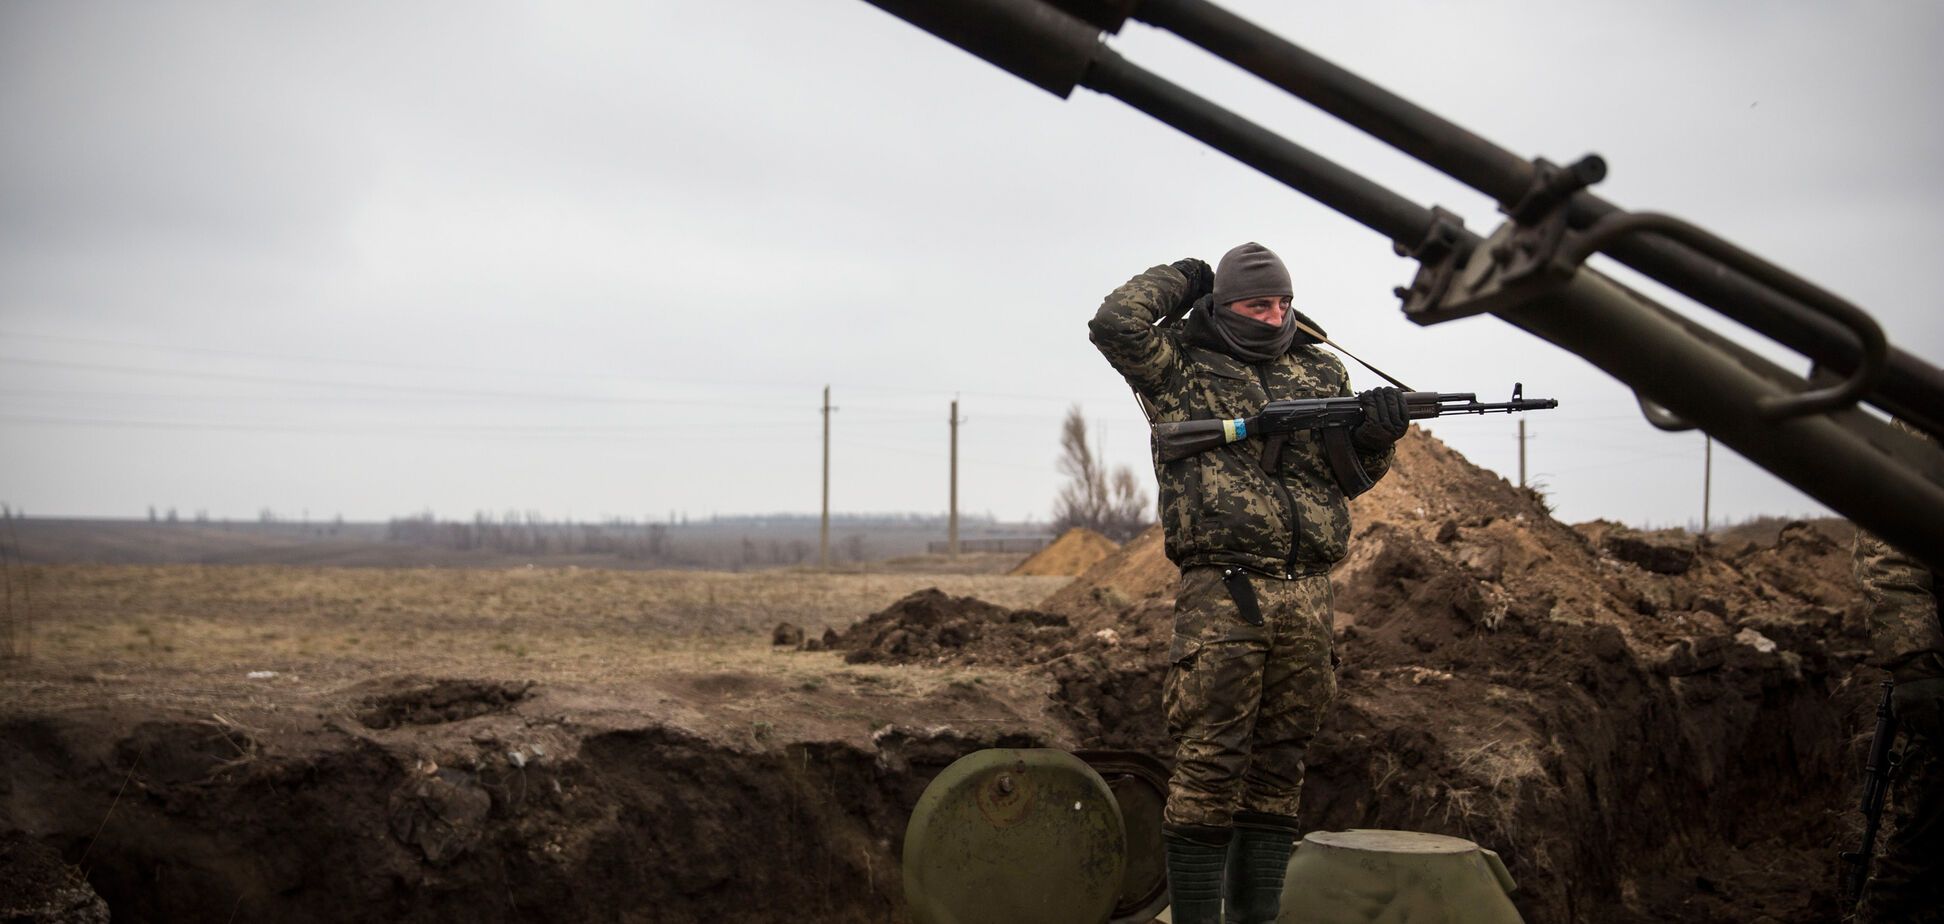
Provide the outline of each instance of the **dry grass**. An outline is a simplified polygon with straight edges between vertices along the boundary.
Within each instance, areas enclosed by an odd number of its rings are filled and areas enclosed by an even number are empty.
[[[53,698],[72,683],[104,684],[141,698],[204,708],[243,702],[266,709],[300,691],[332,688],[378,676],[408,674],[513,678],[602,686],[651,682],[673,675],[755,672],[787,687],[811,690],[831,680],[913,688],[984,681],[965,672],[843,665],[835,656],[771,649],[768,634],[778,621],[796,622],[812,634],[845,626],[913,591],[931,587],[1012,607],[1033,605],[1069,579],[951,574],[826,574],[803,572],[629,572],[573,569],[401,570],[239,566],[62,566],[35,566],[34,659],[0,669],[0,705]],[[276,671],[275,678],[247,679],[251,671]]]

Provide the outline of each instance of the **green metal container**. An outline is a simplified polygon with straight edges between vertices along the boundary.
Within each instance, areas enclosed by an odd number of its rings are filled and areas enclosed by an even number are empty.
[[[1126,850],[1125,827],[1112,790],[1088,764],[1068,752],[1052,749],[993,749],[975,752],[951,764],[926,789],[910,817],[902,857],[905,894],[913,922],[927,924],[1100,924],[1109,920],[1123,886]]]
[[[1523,921],[1507,895],[1517,887],[1497,854],[1462,838],[1416,832],[1362,829],[1339,832],[1313,832],[1302,840],[1289,863],[1278,924],[1366,924],[1377,921],[1410,922],[1414,924],[1519,924]]]

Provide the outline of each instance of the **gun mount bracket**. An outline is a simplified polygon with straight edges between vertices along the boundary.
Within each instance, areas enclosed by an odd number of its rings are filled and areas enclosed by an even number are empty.
[[[1423,238],[1415,246],[1407,247],[1401,243],[1393,243],[1396,254],[1419,260],[1420,266],[1410,285],[1393,289],[1406,316],[1421,324],[1435,323],[1447,317],[1425,317],[1443,299],[1451,284],[1470,256],[1471,248],[1466,236],[1462,217],[1440,206],[1432,206],[1433,219]]]
[[[1531,298],[1572,276],[1576,266],[1559,266],[1556,258],[1567,243],[1570,231],[1568,203],[1574,194],[1606,176],[1605,160],[1592,153],[1564,168],[1542,158],[1533,162],[1532,180],[1518,200],[1502,210],[1510,217],[1480,248],[1486,257],[1468,268],[1462,263],[1447,270],[1448,278],[1427,280],[1442,286],[1427,286],[1425,295],[1414,300],[1406,296],[1405,314],[1418,323],[1429,324],[1491,311]],[[1412,294],[1420,287],[1414,282]]]
[[[1605,177],[1607,168],[1603,158],[1591,153],[1565,168],[1541,158],[1534,160],[1533,180],[1519,201],[1505,211],[1514,230],[1490,255],[1499,268],[1501,284],[1512,284],[1543,275],[1549,270],[1565,244],[1570,230],[1567,205],[1572,195]]]

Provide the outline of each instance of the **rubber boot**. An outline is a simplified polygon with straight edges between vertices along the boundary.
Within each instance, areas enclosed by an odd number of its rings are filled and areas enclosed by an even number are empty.
[[[1164,828],[1165,857],[1170,891],[1170,915],[1174,924],[1222,924],[1222,890],[1224,873],[1232,831],[1226,827],[1171,825]]]
[[[1293,817],[1241,811],[1235,817],[1235,827],[1226,870],[1227,924],[1274,924],[1279,913],[1284,879],[1294,846],[1297,822]]]

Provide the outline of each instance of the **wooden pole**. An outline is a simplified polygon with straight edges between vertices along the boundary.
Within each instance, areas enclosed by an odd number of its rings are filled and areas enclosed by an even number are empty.
[[[1526,449],[1526,422],[1521,418],[1518,422],[1518,469],[1519,473],[1518,480],[1519,487],[1525,488],[1527,484]]]
[[[1703,503],[1702,534],[1706,535],[1710,529],[1711,483],[1712,436],[1704,433],[1704,490]]]
[[[955,560],[960,552],[959,533],[957,460],[958,456],[958,426],[960,422],[958,414],[958,402],[955,398],[950,405],[950,500],[948,523],[948,557]]]
[[[819,559],[821,569],[826,570],[830,569],[829,538],[829,494],[830,472],[830,389],[827,384],[823,392],[822,418],[823,430],[822,502],[820,526]]]

